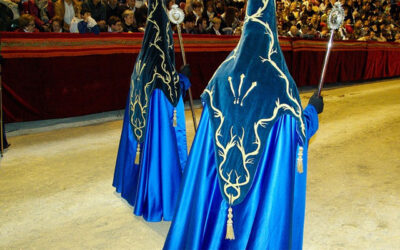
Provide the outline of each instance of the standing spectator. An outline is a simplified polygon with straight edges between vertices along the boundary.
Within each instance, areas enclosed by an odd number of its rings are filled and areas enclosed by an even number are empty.
[[[135,0],[126,0],[125,4],[120,5],[119,8],[119,12],[122,17],[122,13],[127,10],[131,10],[133,14],[134,12],[135,14],[136,9],[135,4]]]
[[[213,2],[214,1],[208,1],[206,4],[205,15],[203,15],[208,17],[208,20],[212,20],[212,19],[215,15],[214,7]]]
[[[202,2],[196,1],[192,3],[192,7],[193,11],[192,12],[195,16],[196,17],[195,24],[197,27],[199,19],[202,17],[202,9],[203,7],[201,3]]]
[[[121,19],[120,18],[115,16],[111,16],[108,21],[108,32],[121,32],[123,31]]]
[[[19,29],[16,30],[16,32],[24,32],[28,33],[39,32],[39,31],[35,26],[35,17],[29,14],[22,14],[18,20],[19,24]]]
[[[58,0],[55,4],[55,15],[60,17],[64,20],[63,29],[68,32],[69,32],[70,25],[72,20],[79,11],[79,7],[80,3],[76,0]]]
[[[49,20],[54,17],[55,14],[54,7],[52,0],[29,0],[23,3],[23,13],[32,15],[34,17],[35,21],[36,28],[37,28],[41,31],[49,31]]]
[[[51,23],[50,30],[52,32],[56,33],[60,33],[64,32],[63,29],[63,20],[62,18],[58,16],[54,16],[50,22]]]
[[[212,26],[209,31],[209,34],[220,35],[221,35],[221,29],[220,31],[221,22],[221,18],[218,17],[214,17],[211,22],[212,22]]]
[[[106,17],[108,21],[110,17],[113,16],[119,17],[120,15],[120,8],[119,10],[118,0],[107,0],[106,5]]]
[[[123,32],[138,32],[138,29],[135,22],[134,15],[133,11],[128,9],[122,13],[122,17],[123,23],[122,22]]]
[[[82,5],[82,10],[87,10],[90,14],[90,18],[94,19],[97,23],[101,31],[106,31],[106,9],[105,5],[100,1],[102,0],[85,0],[85,1]],[[81,13],[82,17],[84,16]]]

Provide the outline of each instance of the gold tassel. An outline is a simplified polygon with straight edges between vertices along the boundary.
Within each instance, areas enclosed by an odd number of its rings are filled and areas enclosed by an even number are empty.
[[[300,146],[299,148],[297,160],[297,169],[298,173],[303,173],[303,147]]]
[[[139,165],[140,161],[140,152],[141,154],[140,150],[141,151],[140,147],[140,143],[137,144],[137,149],[136,153],[135,162],[136,165]]]
[[[174,107],[173,116],[173,127],[176,127],[177,125],[177,114],[175,113],[177,113],[175,108]]]
[[[235,236],[233,226],[233,218],[232,209],[233,208],[229,207],[228,212],[228,216],[227,224],[226,235],[225,239],[234,240],[235,238]]]

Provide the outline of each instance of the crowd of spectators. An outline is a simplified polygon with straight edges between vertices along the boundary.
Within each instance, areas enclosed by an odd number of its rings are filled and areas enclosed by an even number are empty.
[[[0,30],[26,32],[65,32],[80,33],[119,32],[144,32],[147,18],[147,0],[8,0],[0,0],[1,21]],[[400,42],[400,0],[340,0],[345,12],[345,18],[342,25],[333,37],[338,40],[383,41]],[[185,11],[185,16],[182,26],[182,33],[195,34],[235,35],[241,35],[245,14],[246,0],[167,0],[167,6],[169,10],[174,3]],[[276,0],[278,34],[281,36],[308,39],[325,39],[329,37],[331,31],[327,24],[327,19],[336,0]],[[176,27],[172,26],[175,31]]]

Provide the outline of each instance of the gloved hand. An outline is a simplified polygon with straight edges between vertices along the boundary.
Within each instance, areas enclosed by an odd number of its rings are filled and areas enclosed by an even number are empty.
[[[180,69],[180,73],[184,75],[188,78],[190,78],[191,74],[191,72],[190,65],[188,64],[184,65],[183,64],[181,68]]]
[[[314,106],[318,114],[322,113],[323,111],[324,105],[323,98],[322,96],[318,97],[318,92],[314,92],[314,94],[310,97],[309,102],[308,104]]]

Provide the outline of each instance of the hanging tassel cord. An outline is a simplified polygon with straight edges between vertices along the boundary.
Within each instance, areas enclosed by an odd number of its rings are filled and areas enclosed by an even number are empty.
[[[298,173],[303,173],[304,169],[303,168],[303,150],[304,150],[302,146],[300,146],[298,151],[297,164],[297,169]]]
[[[137,146],[137,148],[135,160],[135,163],[137,166],[140,162],[140,158],[141,152],[140,143],[138,143]]]
[[[232,204],[232,196],[230,193],[229,200],[229,205],[230,205],[228,209],[227,222],[226,235],[225,239],[232,240],[236,239],[235,238],[235,236],[233,226],[233,221]]]
[[[175,108],[174,107],[173,116],[173,127],[176,127],[177,125],[177,112]]]

